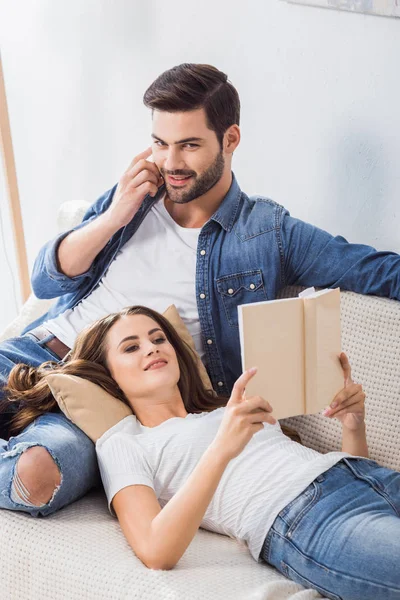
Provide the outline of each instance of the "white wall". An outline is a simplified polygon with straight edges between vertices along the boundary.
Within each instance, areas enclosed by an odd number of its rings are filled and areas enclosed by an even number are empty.
[[[3,3],[0,13],[0,31],[3,61],[30,267],[41,245],[54,234],[57,210],[61,203],[74,198],[92,201],[115,183],[135,155],[150,144],[150,114],[142,104],[142,93],[160,72],[182,62],[210,62],[226,72],[240,93],[242,104],[242,145],[235,155],[234,170],[244,191],[266,195],[285,205],[293,215],[353,240],[400,252],[399,224],[400,175],[398,163],[400,152],[400,87],[399,82],[400,20],[293,5],[279,0],[203,2],[108,0],[72,0],[65,2],[19,0],[15,3]]]
[[[0,157],[0,335],[6,327],[17,315],[22,304],[21,293],[17,269],[17,265],[13,233],[11,227],[11,219],[8,200],[7,197],[3,164]]]

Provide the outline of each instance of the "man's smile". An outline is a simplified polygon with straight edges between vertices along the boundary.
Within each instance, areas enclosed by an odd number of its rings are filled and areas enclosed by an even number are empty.
[[[167,178],[168,183],[169,183],[174,186],[182,186],[186,184],[192,177],[193,176],[172,176],[168,175]]]

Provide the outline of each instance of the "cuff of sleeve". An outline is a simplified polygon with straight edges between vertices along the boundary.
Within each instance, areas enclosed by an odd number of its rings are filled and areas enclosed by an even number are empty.
[[[57,236],[54,240],[51,247],[46,255],[45,262],[45,267],[49,277],[51,279],[58,282],[78,281],[85,278],[92,270],[91,266],[88,271],[73,277],[69,277],[60,271],[58,264],[57,257],[58,248],[65,237],[70,234],[72,230],[61,233],[58,237]]]
[[[108,508],[111,515],[115,517],[117,516],[111,505],[111,503],[114,497],[118,492],[127,487],[133,485],[144,485],[150,488],[155,492],[153,482],[149,479],[145,477],[139,477],[135,476],[134,481],[131,475],[126,476],[121,476],[118,481],[119,482],[109,486],[104,485],[106,495],[108,503]]]

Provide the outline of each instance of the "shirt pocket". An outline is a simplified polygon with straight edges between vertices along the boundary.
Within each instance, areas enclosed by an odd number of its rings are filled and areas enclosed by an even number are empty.
[[[237,305],[258,302],[268,300],[264,285],[262,273],[259,269],[224,276],[216,279],[216,284],[218,293],[223,305],[228,322],[230,326],[238,326],[238,314]]]

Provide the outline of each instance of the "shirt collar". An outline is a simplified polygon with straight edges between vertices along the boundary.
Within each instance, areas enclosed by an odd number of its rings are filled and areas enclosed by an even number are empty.
[[[215,213],[211,217],[211,219],[218,223],[228,232],[230,232],[234,224],[239,207],[242,192],[238,184],[235,176],[233,172],[231,172],[232,176],[232,180],[230,188]],[[159,188],[158,192],[155,196],[150,205],[147,205],[147,212],[149,208],[159,200],[164,197],[165,191],[165,184]],[[143,203],[141,209],[145,210]]]
[[[231,185],[226,195],[222,201],[216,212],[212,215],[211,219],[217,222],[228,232],[231,230],[235,221],[241,198],[241,190],[234,174],[232,171],[232,180]]]

